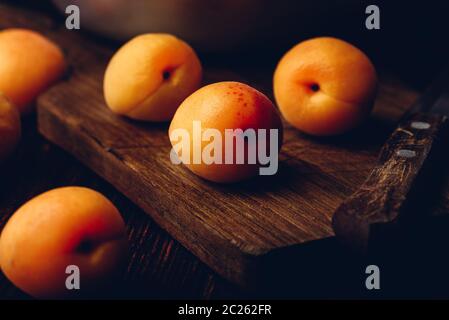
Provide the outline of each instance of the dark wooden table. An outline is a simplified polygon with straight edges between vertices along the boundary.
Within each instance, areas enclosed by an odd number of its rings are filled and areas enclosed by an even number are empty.
[[[0,166],[0,231],[14,211],[22,204],[31,198],[47,190],[61,186],[74,185],[86,186],[102,192],[116,204],[126,220],[132,255],[130,256],[126,271],[120,280],[122,289],[99,297],[128,298],[188,298],[192,299],[203,298],[207,299],[290,296],[308,296],[307,292],[285,294],[282,287],[276,289],[280,291],[252,292],[241,289],[222,278],[200,261],[157,225],[151,218],[122,195],[113,187],[58,147],[46,141],[37,131],[35,114],[23,119],[23,137],[16,153],[5,163]],[[432,281],[438,278],[439,272],[444,273],[444,268],[447,264],[445,258],[444,245],[448,239],[446,228],[449,224],[445,217],[437,221],[429,222],[421,227],[431,231],[421,233],[420,237],[428,240],[411,242],[409,246],[413,252],[412,262],[418,260],[427,262],[412,267],[413,270],[422,270],[425,274],[414,288],[411,284],[399,283],[401,296],[411,288],[415,289],[413,296],[448,295],[448,291],[443,289],[447,280],[443,277],[436,289]],[[0,272],[0,299],[30,298],[16,289]],[[445,196],[439,198],[439,208],[449,208],[449,187]],[[364,274],[362,269],[357,269],[360,265],[356,264],[355,272],[360,272],[361,280]],[[50,7],[37,5],[39,10],[48,10]],[[360,296],[360,292],[350,292],[349,296]],[[396,268],[400,269],[402,265],[391,263]],[[398,291],[393,290],[388,295],[396,295]],[[396,276],[392,273],[385,278]],[[427,250],[430,245],[433,250]],[[346,258],[340,255],[339,259]],[[391,92],[393,98],[395,93]]]
[[[240,294],[238,289],[229,284],[218,276],[184,248],[169,235],[158,227],[148,216],[124,197],[111,186],[93,173],[69,155],[57,147],[49,143],[37,133],[35,116],[30,116],[23,121],[23,137],[20,145],[15,155],[6,163],[1,166],[0,185],[0,228],[1,230],[12,213],[23,203],[34,196],[50,189],[62,186],[75,185],[90,187],[103,193],[116,204],[126,220],[129,238],[134,254],[130,257],[125,277],[126,282],[132,289],[125,289],[122,293],[117,293],[118,297],[173,298],[212,298],[233,297]],[[17,289],[0,272],[0,298],[21,298],[26,296]]]

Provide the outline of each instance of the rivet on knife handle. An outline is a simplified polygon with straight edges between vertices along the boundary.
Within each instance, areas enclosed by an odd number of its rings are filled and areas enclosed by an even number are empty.
[[[363,185],[338,208],[333,217],[333,227],[337,237],[349,246],[358,251],[366,252],[370,243],[371,235],[374,226],[390,223],[395,223],[399,217],[403,205],[411,188],[431,149],[437,136],[445,123],[446,117],[442,115],[427,113],[416,113],[402,121],[399,126],[390,137],[382,148],[379,159],[379,163],[373,170]]]

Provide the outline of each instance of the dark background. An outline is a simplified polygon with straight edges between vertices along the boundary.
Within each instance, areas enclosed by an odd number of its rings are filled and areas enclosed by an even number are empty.
[[[121,290],[103,293],[101,297],[140,298],[235,298],[260,297],[449,297],[449,291],[445,265],[425,265],[432,259],[431,254],[447,255],[440,237],[436,240],[441,244],[430,251],[421,245],[420,263],[410,257],[410,262],[416,265],[408,271],[402,263],[395,266],[397,272],[386,275],[389,282],[396,284],[378,293],[363,292],[353,288],[347,279],[337,279],[338,291],[327,291],[311,283],[304,292],[292,283],[288,290],[282,287],[263,292],[246,292],[229,283],[216,274],[163,231],[146,215],[112,187],[63,151],[47,142],[36,133],[35,117],[31,116],[23,120],[24,137],[17,153],[4,167],[12,169],[0,171],[0,210],[9,213],[0,215],[0,228],[5,224],[9,215],[25,201],[46,190],[64,185],[84,185],[102,192],[115,203],[124,214],[128,226],[129,236],[136,254],[130,258],[126,278]],[[449,59],[449,0],[433,0],[416,2],[391,0],[387,1],[360,1],[359,5],[349,8],[348,14],[324,19],[317,18],[309,30],[294,31],[284,36],[276,35],[277,42],[254,43],[251,47],[239,48],[227,53],[202,53],[202,60],[208,63],[237,68],[242,65],[251,68],[273,69],[280,56],[300,39],[316,36],[329,35],[344,38],[364,50],[374,61],[378,68],[393,73],[418,90],[422,90]],[[370,4],[377,4],[381,10],[381,30],[368,31],[365,27],[365,7]],[[32,1],[16,0],[7,2],[47,12],[62,21],[62,17],[48,1]],[[28,298],[11,284],[0,274],[0,298]],[[370,261],[358,261],[354,268],[343,272],[364,275],[361,267]],[[437,224],[439,233],[446,233],[445,224]],[[389,260],[392,266],[396,261],[393,248]],[[112,46],[119,46],[116,42],[98,39]],[[346,257],[336,253],[335,262]],[[297,266],[293,264],[285,267],[294,271]],[[360,286],[362,279],[351,279]],[[259,53],[254,58],[254,49]]]
[[[208,61],[218,60],[221,65],[226,64],[234,65],[239,64],[274,67],[280,56],[302,39],[318,36],[335,36],[346,40],[361,48],[374,60],[375,64],[401,75],[404,79],[421,88],[426,85],[435,74],[449,58],[449,1],[445,0],[410,1],[404,0],[360,0],[358,4],[348,4],[347,12],[343,14],[336,14],[329,12],[324,16],[317,16],[299,30],[295,29],[295,22],[290,19],[282,26],[289,33],[279,34],[275,28],[265,30],[263,37],[272,41],[264,41],[252,43],[250,47],[242,48],[232,48],[231,52],[226,52],[224,56],[217,53],[206,56]],[[372,3],[380,8],[381,16],[381,30],[366,30],[365,25],[365,8]],[[49,1],[14,0],[16,1],[5,1],[51,13],[56,19],[65,19],[54,7]],[[283,21],[282,16],[271,23],[275,26]],[[291,8],[296,8],[293,4],[299,0],[291,0]],[[267,0],[260,0],[261,7]],[[342,3],[349,2],[344,0],[335,0]],[[289,10],[287,1],[284,6]],[[319,4],[321,0],[312,1]],[[256,49],[258,54],[253,55]]]

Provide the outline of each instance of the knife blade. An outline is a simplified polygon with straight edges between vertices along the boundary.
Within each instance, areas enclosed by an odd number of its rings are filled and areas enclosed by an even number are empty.
[[[411,107],[392,134],[385,143],[380,152],[378,162],[360,188],[342,203],[335,212],[332,219],[332,224],[335,234],[347,247],[362,253],[366,253],[370,247],[373,231],[378,230],[385,226],[394,225],[404,213],[402,209],[416,179],[428,157],[430,152],[447,127],[449,114],[449,64],[424,94]]]

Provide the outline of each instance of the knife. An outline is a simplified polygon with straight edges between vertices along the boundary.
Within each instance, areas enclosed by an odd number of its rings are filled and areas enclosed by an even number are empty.
[[[449,113],[449,64],[420,99],[416,101],[400,122],[399,125],[388,139],[381,149],[377,164],[359,189],[343,202],[334,213],[332,223],[335,234],[346,246],[360,253],[366,253],[372,245],[373,239],[373,234],[385,227],[397,224],[398,220],[404,213],[404,204],[418,175],[427,159],[431,150],[435,147],[436,142],[446,135]]]

